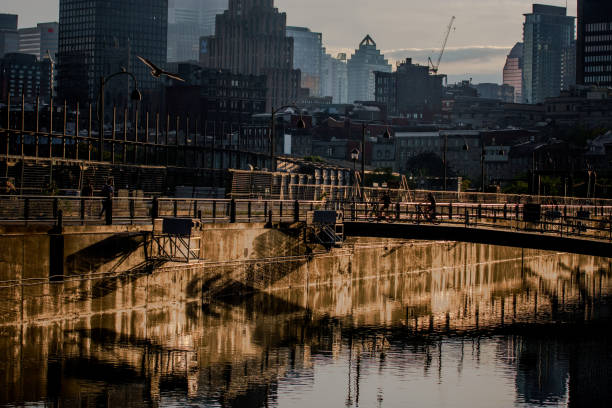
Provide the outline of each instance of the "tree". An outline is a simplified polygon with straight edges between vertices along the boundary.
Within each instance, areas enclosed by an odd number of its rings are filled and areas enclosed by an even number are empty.
[[[438,155],[432,152],[425,152],[411,158],[407,161],[407,168],[408,172],[416,176],[427,177],[444,177],[444,162]],[[449,166],[447,169],[447,177],[454,177],[454,174]]]

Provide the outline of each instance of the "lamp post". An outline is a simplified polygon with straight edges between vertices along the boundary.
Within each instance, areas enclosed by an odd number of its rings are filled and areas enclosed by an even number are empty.
[[[271,169],[274,173],[277,169],[276,156],[276,152],[275,123],[275,115],[283,109],[292,108],[299,111],[299,108],[293,104],[288,104],[290,105],[285,105],[275,110],[273,109],[271,114],[270,137],[270,147]],[[305,129],[306,127],[305,123],[300,112],[300,117],[297,123],[297,129]]]
[[[446,133],[444,136],[444,146],[443,155],[444,175],[444,190],[446,193],[447,189],[447,152],[448,140],[448,136]]]
[[[113,78],[122,75],[127,75],[131,77],[134,82],[135,87],[130,96],[133,101],[139,101],[143,98],[138,88],[138,83],[136,77],[129,71],[124,70],[115,73],[105,78],[100,76],[100,84],[98,97],[99,125],[99,160],[104,161],[104,136],[105,94],[104,90],[106,83],[110,81]]]
[[[370,125],[376,123],[373,121],[363,123],[362,128],[361,157],[361,173],[362,178],[361,183],[362,183],[361,196],[362,202],[365,198],[365,159],[366,153],[365,155],[366,149],[366,130]],[[391,138],[391,135],[388,128],[387,126],[383,134],[383,138],[387,140]]]

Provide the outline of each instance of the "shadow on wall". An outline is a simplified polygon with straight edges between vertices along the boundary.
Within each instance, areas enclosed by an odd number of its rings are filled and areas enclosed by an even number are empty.
[[[132,255],[145,243],[145,237],[141,234],[117,234],[103,240],[81,250],[71,255],[66,258],[66,269],[69,274],[79,274],[97,271],[101,267],[116,261],[112,267],[106,272],[114,272]]]

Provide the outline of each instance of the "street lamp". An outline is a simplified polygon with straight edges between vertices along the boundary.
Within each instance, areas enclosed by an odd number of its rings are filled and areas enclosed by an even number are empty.
[[[371,121],[366,123],[363,123],[362,128],[362,135],[361,150],[362,154],[361,159],[361,170],[362,179],[361,181],[362,185],[361,196],[363,201],[365,197],[365,156],[366,149],[365,151],[366,145],[366,129],[372,124],[376,123],[375,121]],[[383,138],[387,140],[391,139],[391,134],[389,130],[388,125],[383,134]]]
[[[275,130],[275,115],[283,109],[292,108],[300,112],[300,117],[297,122],[297,129],[305,129],[306,125],[302,117],[301,112],[297,106],[293,104],[288,104],[290,105],[285,105],[275,110],[273,108],[271,115],[270,143],[271,171],[275,172],[277,168],[276,161],[276,155],[275,151],[276,147]]]
[[[138,88],[138,82],[134,74],[124,69],[123,70],[115,73],[105,78],[101,77],[98,97],[99,125],[99,160],[104,161],[104,138],[105,94],[104,90],[106,83],[110,81],[113,78],[122,75],[128,75],[134,82],[134,90],[131,92],[130,99],[134,101],[138,101],[142,100],[142,95]]]

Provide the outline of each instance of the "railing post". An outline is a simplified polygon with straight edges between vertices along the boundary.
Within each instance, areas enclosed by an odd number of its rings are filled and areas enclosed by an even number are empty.
[[[27,226],[27,221],[29,220],[30,206],[30,199],[26,197],[24,200],[24,219]]]
[[[197,218],[198,211],[197,208],[197,200],[194,200],[193,203],[193,217],[196,218]]]
[[[178,201],[175,199],[174,198],[173,205],[173,217],[175,217],[175,219],[178,215]]]
[[[268,213],[268,221],[265,226],[265,228],[272,228],[273,224],[273,213],[271,209]]]
[[[298,223],[300,220],[300,205],[298,200],[295,200],[294,203],[294,223]]]
[[[268,203],[266,200],[264,203],[264,220],[266,219],[268,212]]]
[[[85,202],[85,198],[81,198],[80,201],[80,214],[81,224],[84,225],[85,223],[85,210],[86,206]]]
[[[59,199],[55,198],[53,200],[52,212],[53,211],[53,217],[55,220],[58,216],[58,200]]]
[[[449,204],[449,221],[452,221],[453,215],[453,206],[452,202],[450,203]]]
[[[130,223],[133,224],[135,212],[135,204],[134,199],[133,192],[130,192],[129,195],[129,207],[130,219]]]
[[[59,229],[63,228],[63,212],[62,210],[58,210],[57,215],[57,226]]]
[[[399,202],[397,202],[395,206],[396,220],[399,221],[400,221],[401,215],[401,206]]]
[[[504,220],[507,220],[507,204],[504,204],[503,214],[504,218]]]
[[[479,203],[477,211],[477,220],[480,221],[482,217],[482,204]]]
[[[151,215],[152,221],[153,221],[158,218],[159,212],[159,202],[157,197],[154,197],[152,201],[151,211]]]
[[[236,203],[235,199],[232,199],[230,202],[230,223],[236,223]]]
[[[466,227],[469,226],[470,222],[470,219],[469,210],[466,206],[465,211],[465,225]]]
[[[212,208],[212,213],[213,223],[217,222],[216,221],[216,201],[213,201]]]
[[[283,216],[283,201],[280,201],[279,208],[279,221],[282,222]]]
[[[252,214],[252,203],[250,200],[248,203],[247,214],[249,224],[251,222]]]
[[[109,226],[113,224],[113,199],[111,198],[107,198],[105,199],[106,203],[106,207],[105,216],[106,225]]]
[[[197,215],[197,219],[202,220],[202,211],[200,210],[198,210]]]

